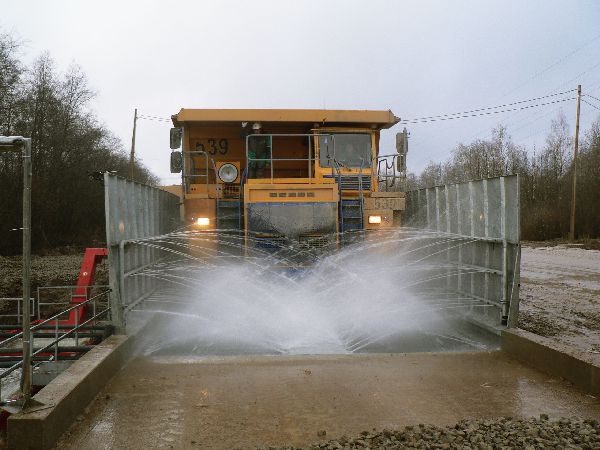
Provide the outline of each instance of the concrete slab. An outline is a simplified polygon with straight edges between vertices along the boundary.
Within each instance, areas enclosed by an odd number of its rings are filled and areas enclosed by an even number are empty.
[[[509,329],[502,332],[502,349],[511,356],[553,376],[560,377],[570,381],[584,390],[592,394],[600,394],[600,355],[576,349],[566,344],[519,329]]]
[[[106,339],[60,374],[53,379],[51,383],[38,392],[33,398],[43,405],[30,411],[18,413],[10,416],[7,421],[7,439],[9,448],[47,449],[52,447],[56,441],[71,424],[80,413],[94,398],[107,381],[122,367],[130,352],[130,338],[123,335],[119,336],[115,335]]]
[[[600,401],[565,382],[523,365],[501,351],[476,353],[430,353],[305,357],[259,357],[215,359],[201,361],[169,357],[144,357],[133,360],[106,387],[91,406],[88,414],[60,439],[57,447],[62,449],[143,448],[231,448],[289,444],[300,446],[320,440],[316,432],[326,430],[327,438],[354,434],[374,428],[396,428],[416,423],[450,424],[461,419],[504,416],[525,417],[548,413],[551,418],[560,416],[600,418]]]

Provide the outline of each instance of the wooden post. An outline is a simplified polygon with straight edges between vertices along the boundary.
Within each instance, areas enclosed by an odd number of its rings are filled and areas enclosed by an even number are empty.
[[[133,127],[132,140],[130,156],[130,176],[131,180],[134,180],[134,172],[135,150],[135,140],[136,136],[137,114],[137,109],[136,107],[134,114],[134,123]]]
[[[569,240],[574,242],[575,238],[575,223],[576,201],[576,192],[577,170],[578,137],[579,133],[580,113],[581,89],[581,85],[578,85],[577,102],[577,106],[576,123],[574,143],[573,171],[572,192],[571,210],[570,223]]]

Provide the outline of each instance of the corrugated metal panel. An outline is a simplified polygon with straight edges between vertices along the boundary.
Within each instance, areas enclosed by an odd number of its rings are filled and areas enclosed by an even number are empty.
[[[440,262],[440,275],[429,286],[486,303],[489,307],[471,310],[471,314],[474,319],[491,326],[516,325],[518,316],[520,263],[519,194],[519,177],[515,175],[416,190],[407,193],[407,204],[404,225],[430,231],[428,253]]]
[[[141,271],[150,267],[166,255],[159,249],[159,245],[153,242],[153,238],[169,233],[180,226],[179,213],[179,197],[160,189],[121,178],[106,172],[104,176],[105,196],[106,234],[109,251],[109,277],[112,294],[113,320],[118,328],[122,329],[125,324],[125,313],[127,309],[149,295],[157,287],[157,280],[148,276],[137,276]]]

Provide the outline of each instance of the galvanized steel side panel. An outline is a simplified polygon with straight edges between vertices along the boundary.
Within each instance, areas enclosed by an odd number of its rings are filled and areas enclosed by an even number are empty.
[[[165,256],[159,245],[156,241],[156,237],[172,232],[180,226],[179,197],[163,190],[105,173],[104,177],[105,195],[106,236],[109,251],[109,278],[112,292],[113,322],[122,331],[125,324],[125,311],[152,293],[157,286],[157,280],[141,272],[150,267]]]
[[[408,192],[406,211],[403,222],[407,226],[429,231],[431,242],[424,257],[440,263],[439,275],[428,286],[486,303],[484,308],[472,308],[471,314],[475,320],[494,327],[517,324],[519,296],[520,254],[519,181],[517,175],[509,176],[427,188]]]

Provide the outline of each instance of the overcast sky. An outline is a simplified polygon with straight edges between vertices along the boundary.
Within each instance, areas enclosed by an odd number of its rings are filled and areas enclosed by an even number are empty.
[[[389,109],[404,119],[463,111],[528,99],[575,88],[580,81],[584,91],[600,99],[600,1],[505,0],[501,1],[279,1],[134,1],[0,0],[0,28],[24,40],[24,59],[29,62],[47,49],[62,72],[74,61],[82,67],[98,95],[91,105],[101,120],[122,139],[127,149],[130,145],[133,111],[136,106],[141,113],[166,118],[184,108],[302,108]],[[572,100],[543,107],[475,118],[410,125],[409,170],[419,172],[430,160],[443,161],[458,143],[489,137],[492,126],[505,123],[517,144],[541,147],[551,119],[562,109],[573,124],[576,101]],[[139,120],[136,153],[166,183],[178,182],[168,171],[168,123]],[[382,153],[393,153],[396,127],[383,133]],[[582,125],[585,130],[600,112],[582,104]],[[544,100],[568,98],[569,94]]]

